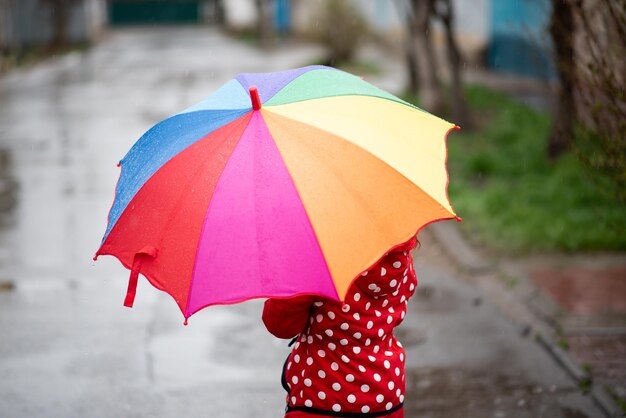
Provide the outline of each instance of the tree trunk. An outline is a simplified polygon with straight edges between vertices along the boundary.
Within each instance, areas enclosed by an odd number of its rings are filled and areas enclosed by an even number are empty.
[[[462,58],[454,35],[453,24],[454,20],[453,7],[450,0],[440,0],[437,9],[437,13],[444,26],[446,38],[448,59],[451,78],[451,116],[455,123],[466,128],[470,127],[471,123],[463,90],[462,73],[461,64],[462,66]]]
[[[415,54],[415,49],[413,45],[414,39],[416,35],[415,33],[417,29],[415,24],[414,13],[410,4],[405,3],[393,2],[398,7],[400,7],[399,14],[405,16],[405,25],[407,34],[405,39],[404,46],[406,69],[408,77],[406,90],[416,96],[419,92],[419,77],[417,60]]]
[[[552,13],[550,25],[550,32],[555,50],[555,56],[556,68],[560,83],[559,91],[547,148],[547,155],[550,160],[555,160],[568,148],[572,141],[575,118],[574,93],[575,83],[574,40],[574,20],[572,7],[568,0],[552,0]]]
[[[256,0],[257,18],[257,30],[261,46],[266,49],[271,46],[273,42],[273,33],[272,10],[271,11],[272,3],[267,0]]]
[[[67,29],[70,4],[70,0],[58,0],[56,1],[50,2],[52,10],[53,19],[54,35],[52,41],[52,47],[61,47],[67,45]]]
[[[433,13],[434,0],[411,0],[411,29],[409,32],[412,38],[412,46],[416,64],[415,71],[419,78],[420,96],[420,104],[427,110],[434,113],[441,113],[444,109],[444,102],[441,85],[437,72],[437,65],[435,56],[430,37],[430,19]]]

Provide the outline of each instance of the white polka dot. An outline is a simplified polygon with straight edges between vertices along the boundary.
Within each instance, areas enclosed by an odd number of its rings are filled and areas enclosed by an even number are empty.
[[[375,309],[375,314],[377,317],[381,317],[381,315],[382,315],[380,311],[376,310]]]
[[[304,384],[308,387],[310,387],[312,385],[312,381],[311,380],[307,378],[308,379],[304,379]]]
[[[371,302],[367,302],[365,306],[365,310],[369,310],[369,309],[371,306]]]
[[[403,295],[401,298],[400,303],[401,301],[401,303],[406,301],[406,296]]]
[[[295,404],[296,402],[296,397],[294,396],[292,396],[291,399],[292,404]]]
[[[345,313],[349,312],[350,308],[351,307],[347,304],[343,304],[342,307],[342,311]]]
[[[318,349],[318,355],[323,358],[323,357],[327,356],[326,355],[325,351],[320,349],[319,351]]]
[[[297,349],[298,349],[301,344],[299,343],[301,342],[297,342],[294,344],[294,348]]]
[[[377,344],[375,347],[374,345],[373,351],[374,353],[378,353],[380,350],[380,348]]]
[[[343,322],[340,326],[340,328],[343,330],[347,330],[349,329],[349,325],[348,324],[344,322],[344,324]]]
[[[390,402],[389,401],[386,405],[386,410],[390,410],[392,408],[393,404]]]
[[[384,399],[384,396],[382,394],[378,394],[376,397],[376,401],[379,403],[382,403]]]
[[[368,285],[368,289],[372,290],[376,289],[377,285],[373,283],[372,283]]]
[[[381,381],[381,377],[378,373],[374,373],[373,377],[375,381],[379,382]]]
[[[389,302],[388,300],[384,300],[382,304],[382,307],[386,307],[387,306]]]
[[[393,381],[389,381],[391,382],[388,382],[388,388],[389,390],[393,390],[395,386],[394,382]]]
[[[399,342],[401,341],[396,341],[397,346],[401,348],[404,346]]]
[[[393,352],[389,351],[385,351],[384,354],[385,356],[389,357],[393,356]]]
[[[333,411],[338,412],[341,410],[341,406],[338,404],[334,404],[332,407]]]
[[[384,363],[384,367],[387,369],[391,368],[390,367],[390,362],[387,360],[385,360]]]
[[[307,338],[307,342],[308,344],[312,344],[313,342],[313,338],[312,336],[308,336]]]
[[[345,355],[342,355],[341,360],[346,363],[347,363],[351,360]]]
[[[393,280],[389,282],[389,286],[391,287],[395,287],[397,284],[397,280],[393,279]]]
[[[367,340],[366,338],[365,345],[365,346],[369,346],[371,344],[371,340],[368,338]]]
[[[335,371],[337,371],[339,367],[337,363],[335,362],[334,361],[331,365],[331,369]]]
[[[379,329],[378,334],[379,337],[382,337],[384,335],[384,331],[381,327],[381,329]]]
[[[293,384],[297,384],[299,379],[298,378],[297,376],[293,376],[292,379]]]
[[[361,297],[360,293],[356,292],[358,293],[355,293],[353,297],[355,301],[359,302],[357,301],[359,301]]]
[[[373,321],[368,321],[367,326],[366,324],[367,329],[372,329],[373,325]]]
[[[321,335],[317,334],[314,334],[316,335],[314,336],[320,340],[324,339],[323,338]]]
[[[361,352],[361,348],[357,346],[355,346],[354,348],[353,346],[353,351],[355,354],[359,354]]]
[[[390,324],[393,322],[393,318],[390,314],[387,319],[387,323]]]
[[[354,375],[350,374],[347,374],[345,378],[347,382],[353,382],[355,380]]]
[[[396,269],[401,267],[402,265],[403,264],[399,261],[397,261],[392,264],[395,269],[396,267]]]
[[[324,304],[323,302],[319,301],[315,302],[314,301],[314,306],[319,307],[323,306]]]
[[[393,307],[389,307],[388,312],[393,314],[395,311]]]
[[[327,314],[330,319],[333,320],[335,319],[335,313],[331,311],[330,310]]]
[[[409,279],[405,276],[404,275],[402,283],[405,284],[408,280]]]
[[[289,362],[287,366],[288,371],[291,367],[292,363],[293,362]]]
[[[359,319],[360,321],[360,314],[357,312],[353,314],[354,319],[358,321]]]
[[[336,382],[332,384],[332,386],[333,390],[338,391],[342,390],[341,389],[341,385],[338,383]]]
[[[404,319],[405,315],[405,311],[403,310],[401,313],[401,319]]]
[[[306,336],[304,335],[303,334],[300,340],[301,342],[305,342],[306,340]]]
[[[313,364],[313,359],[314,358],[308,357],[306,362],[309,366]]]
[[[355,403],[356,401],[356,396],[352,394],[348,395],[347,399],[349,403]]]
[[[356,339],[360,339],[362,336],[363,335],[359,332],[357,332],[353,334],[354,338]]]
[[[361,276],[367,276],[368,272],[369,271],[364,271],[366,272],[361,273]]]
[[[328,348],[332,351],[334,351],[336,349],[336,345],[335,344],[331,342],[331,343],[328,344]]]
[[[382,289],[380,287],[376,287],[374,290],[375,293],[379,293]]]
[[[322,400],[323,400],[327,397],[326,396],[325,392],[321,391],[319,392],[318,393],[318,398]]]
[[[395,296],[394,297],[398,295],[399,294],[399,290],[397,290],[391,294],[393,295],[391,296]]]
[[[318,376],[321,378],[325,378],[326,377],[326,373],[322,370],[319,370],[318,372]]]
[[[297,353],[294,357],[294,361],[295,363],[299,363],[300,359],[300,357]]]
[[[380,273],[381,276],[385,276],[387,272],[385,268],[383,267],[382,266]]]
[[[400,357],[399,355],[401,361],[404,361],[404,354],[402,353],[400,353]]]
[[[325,334],[330,337],[333,335],[333,331],[329,329],[327,329],[326,331],[325,329]]]
[[[377,359],[373,356],[369,355],[368,358],[371,362],[375,362],[376,360]]]
[[[361,387],[361,391],[367,393],[365,392],[369,392],[370,388],[369,385],[365,384],[364,383]]]
[[[400,395],[399,400],[400,398],[400,402],[403,402],[404,400],[404,395]]]
[[[320,314],[319,313],[316,317],[316,319],[318,323],[322,322],[323,318],[324,317]]]
[[[401,390],[399,387],[396,391],[396,396],[399,397],[401,396]]]
[[[341,339],[340,342],[340,344],[344,346],[348,344],[348,340],[346,339]]]
[[[359,364],[358,368],[363,374],[366,370],[364,366],[360,365]]]
[[[362,413],[368,413],[370,410],[369,406],[366,405],[361,408]]]

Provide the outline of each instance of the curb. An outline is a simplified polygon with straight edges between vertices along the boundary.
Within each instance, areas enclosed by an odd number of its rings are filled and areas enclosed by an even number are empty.
[[[431,225],[428,229],[436,241],[461,270],[471,275],[478,275],[486,273],[495,273],[512,278],[521,283],[520,290],[507,292],[513,294],[513,298],[507,296],[506,301],[495,302],[501,308],[502,302],[517,304],[519,309],[530,311],[529,323],[522,322],[519,318],[510,314],[510,309],[499,309],[514,322],[518,324],[525,334],[533,332],[537,341],[581,387],[591,384],[590,396],[607,418],[624,417],[623,412],[604,387],[592,384],[591,376],[580,367],[554,340],[555,329],[556,325],[552,319],[560,309],[557,304],[544,295],[524,273],[501,262],[496,262],[488,260],[478,251],[468,243],[457,224],[450,222],[442,222]]]

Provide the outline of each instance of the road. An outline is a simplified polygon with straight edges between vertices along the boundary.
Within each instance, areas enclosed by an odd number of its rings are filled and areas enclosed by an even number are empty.
[[[141,134],[158,121],[204,98],[237,73],[285,69],[310,64],[318,49],[291,43],[265,53],[206,28],[155,28],[115,31],[85,53],[73,53],[0,77],[0,147],[2,186],[0,245],[0,349],[0,417],[280,417],[285,397],[278,377],[288,347],[265,331],[260,320],[261,300],[230,307],[212,307],[193,316],[184,328],[182,316],[172,299],[141,281],[133,310],[121,307],[129,273],[110,256],[91,261],[102,236],[118,173],[117,162]],[[441,266],[442,256],[426,234],[423,247],[416,255],[420,287],[402,329],[397,333],[407,346],[408,376],[407,417],[601,417],[591,401],[535,342],[522,336],[478,291]]]

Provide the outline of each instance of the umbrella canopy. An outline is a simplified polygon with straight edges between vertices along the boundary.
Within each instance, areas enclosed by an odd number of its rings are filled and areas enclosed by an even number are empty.
[[[274,73],[241,74],[200,103],[155,125],[137,141],[120,163],[121,171],[105,234],[97,255],[113,255],[132,271],[125,305],[132,306],[138,274],[144,275],[154,286],[172,295],[186,319],[200,309],[213,304],[229,304],[260,297],[288,297],[303,294],[313,294],[342,300],[353,280],[396,245],[407,240],[428,223],[456,217],[447,197],[446,135],[455,125],[433,116],[346,72],[323,66],[313,66]]]

